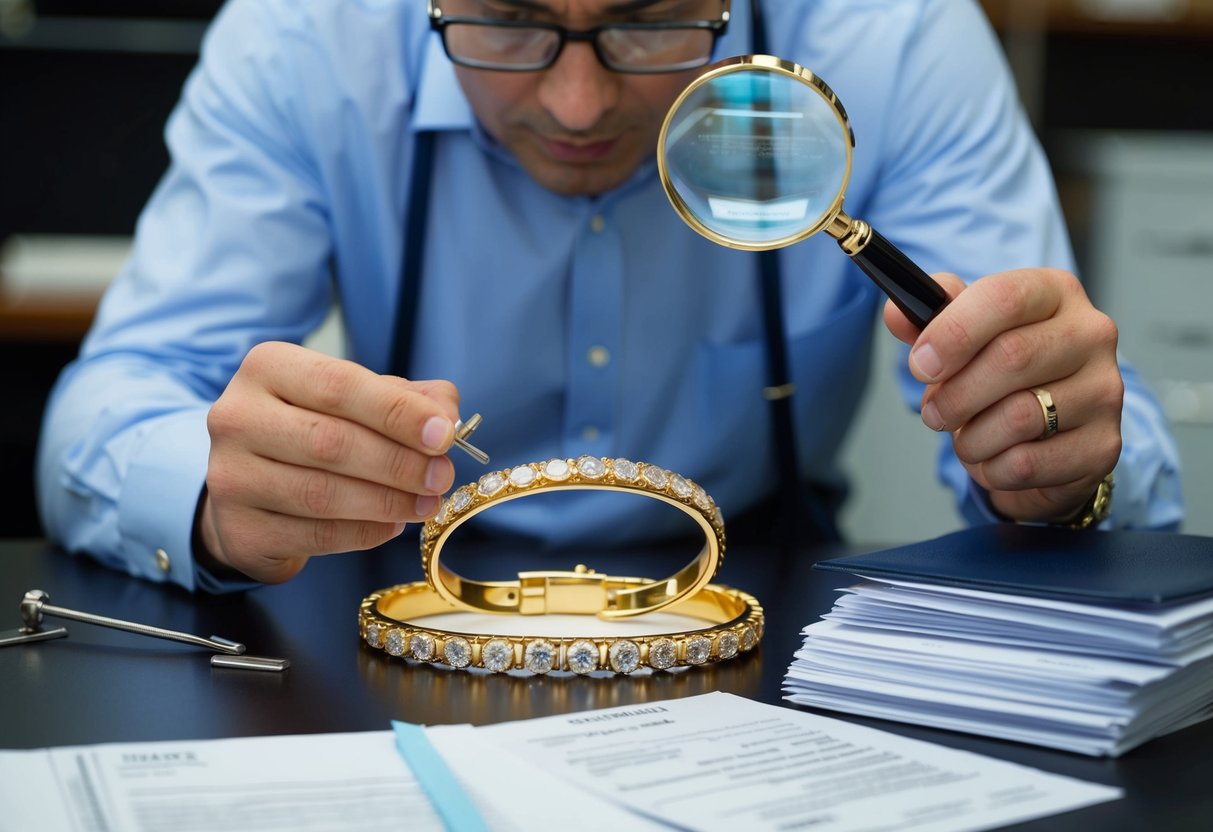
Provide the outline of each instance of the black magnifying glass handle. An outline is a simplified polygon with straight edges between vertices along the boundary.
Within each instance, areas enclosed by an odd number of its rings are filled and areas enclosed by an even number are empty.
[[[854,224],[866,226],[867,235],[859,235],[859,250],[852,250],[845,239],[839,239],[839,245],[884,292],[920,331],[950,300],[944,289],[893,244],[865,223],[856,220]]]

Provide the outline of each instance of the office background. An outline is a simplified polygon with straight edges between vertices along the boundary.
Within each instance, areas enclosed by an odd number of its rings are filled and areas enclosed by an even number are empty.
[[[1166,407],[1181,448],[1190,518],[1185,531],[1213,535],[1213,231],[1213,22],[1213,0],[984,0],[1020,85],[1021,95],[1053,165],[1082,270],[1092,298],[1120,324],[1122,350],[1141,370]],[[56,373],[75,354],[99,292],[121,262],[139,210],[167,164],[162,126],[197,55],[197,44],[222,0],[0,0],[0,359],[4,384],[0,410],[0,536],[35,536],[40,533],[30,485],[40,413]],[[890,369],[898,348],[891,338],[879,338],[872,387],[844,452],[855,486],[842,520],[849,538],[870,543],[893,543],[945,533],[960,523],[948,496],[933,478],[936,438],[896,399]],[[315,336],[316,346],[337,351],[341,339],[330,326]]]

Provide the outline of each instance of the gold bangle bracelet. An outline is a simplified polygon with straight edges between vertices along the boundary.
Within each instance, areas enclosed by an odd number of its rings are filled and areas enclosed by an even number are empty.
[[[687,631],[615,637],[605,636],[506,636],[450,631],[418,624],[416,619],[462,612],[445,601],[426,582],[413,582],[379,590],[366,597],[359,606],[359,633],[366,644],[394,656],[459,668],[481,668],[494,672],[525,670],[539,674],[564,670],[580,675],[599,670],[629,673],[645,668],[661,670],[679,666],[696,666],[731,659],[755,648],[764,633],[764,613],[754,596],[726,586],[711,584],[667,612],[711,622],[711,626]],[[620,589],[650,583],[649,579],[602,576],[607,587]]]
[[[724,522],[715,503],[700,485],[652,464],[585,455],[577,459],[554,459],[484,474],[477,483],[459,487],[443,503],[437,515],[425,523],[421,535],[422,565],[426,578],[438,595],[454,606],[477,611],[529,615],[554,613],[595,614],[605,619],[633,616],[661,609],[694,595],[709,583],[722,563],[725,546]],[[466,521],[495,504],[535,494],[563,489],[598,490],[634,493],[665,502],[690,515],[706,534],[705,544],[693,560],[668,579],[612,588],[605,584],[606,577],[594,572],[535,571],[518,573],[518,581],[477,581],[464,578],[440,563],[440,552],[452,533]]]

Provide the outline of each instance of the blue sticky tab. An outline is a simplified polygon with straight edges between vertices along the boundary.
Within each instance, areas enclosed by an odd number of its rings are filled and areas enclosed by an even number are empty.
[[[455,832],[488,832],[488,828],[469,798],[425,734],[422,726],[392,720],[398,751],[431,801],[447,828]]]

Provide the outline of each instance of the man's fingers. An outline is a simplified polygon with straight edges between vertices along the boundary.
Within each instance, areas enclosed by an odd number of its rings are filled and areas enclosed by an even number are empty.
[[[999,402],[1022,391],[1065,384],[1083,406],[1067,408],[1072,423],[1090,421],[1099,417],[1118,418],[1122,386],[1116,361],[1117,330],[1111,319],[1091,306],[1084,295],[1071,295],[1071,287],[1081,294],[1072,277],[1049,278],[1054,272],[1031,272],[1046,279],[1039,294],[1063,299],[1057,314],[1045,320],[1016,325],[989,334],[983,333],[984,345],[963,364],[947,363],[923,396],[923,423],[938,430],[942,424],[952,429],[967,423]],[[982,290],[988,281],[999,282],[1000,275],[977,282],[948,308],[947,312]],[[923,374],[922,340],[911,350],[911,367],[917,376]],[[1098,397],[1100,406],[1091,404]],[[954,355],[968,354],[967,349]]]
[[[336,359],[291,344],[268,342],[251,349],[237,374],[210,410],[207,423],[212,442],[200,528],[204,546],[217,560],[261,581],[276,582],[292,577],[312,555],[373,548],[398,535],[406,523],[430,518],[439,508],[439,496],[451,487],[455,470],[444,454],[453,442],[459,395],[451,383],[439,381],[417,383],[372,372],[352,362]]]
[[[452,385],[445,382],[428,382],[423,386],[379,375],[353,362],[336,359],[289,344],[268,343],[255,346],[247,355],[241,369],[249,373],[275,396],[298,407],[340,417],[360,424],[392,440],[429,454],[444,453],[454,441],[454,422],[457,418],[457,396]]]
[[[900,309],[890,300],[886,301],[883,312],[884,322],[892,334],[904,343],[913,345],[920,335],[922,331],[908,319]],[[948,273],[938,273],[931,276],[945,291],[952,300],[968,287],[959,276]]]
[[[213,408],[208,420],[208,427],[214,441],[229,440],[244,445],[252,435],[257,437],[256,445],[247,449],[261,457],[299,466],[324,470],[415,494],[442,494],[451,487],[454,475],[453,466],[446,456],[431,456],[394,441],[357,423],[329,414],[310,411],[278,401],[274,407],[236,413],[221,404]]]
[[[366,521],[298,518],[241,505],[222,521],[225,529],[222,561],[253,579],[266,583],[280,583],[289,579],[299,572],[311,556],[371,549],[397,537],[404,528],[403,524],[379,523]]]
[[[207,476],[207,488],[210,499],[221,505],[238,505],[305,519],[350,520],[394,524],[424,520],[438,508],[436,494],[420,495],[321,469],[287,464],[249,455],[235,463],[211,466]]]
[[[1068,293],[1082,290],[1075,277],[1054,270],[1027,269],[997,274],[982,278],[957,295],[921,333],[910,352],[910,366],[916,377],[930,383],[943,381],[965,366],[997,336],[1005,332],[1049,319],[1055,315]]]
[[[1012,393],[964,423],[963,429],[954,434],[953,447],[958,459],[969,464],[978,464],[989,460],[1018,444],[1042,440],[1047,426],[1046,409],[1033,390],[1023,389]],[[1093,378],[1079,374],[1042,388],[1052,402],[1057,422],[1057,434],[1043,441],[1051,441],[1090,424],[1098,425],[1107,424],[1114,428],[1121,401],[1118,389],[1109,385],[1092,383]]]
[[[924,422],[936,429],[938,422],[955,427],[964,425],[1007,398],[1042,385],[1051,387],[1077,375],[1097,347],[1085,333],[1043,321],[998,334],[970,361],[943,382],[931,385],[924,397],[923,408]],[[1076,416],[1081,411],[1071,409]]]

